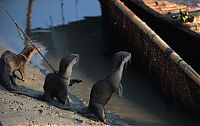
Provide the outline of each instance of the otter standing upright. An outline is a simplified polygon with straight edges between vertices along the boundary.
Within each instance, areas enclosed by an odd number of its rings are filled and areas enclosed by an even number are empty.
[[[70,104],[68,96],[68,86],[72,86],[74,83],[78,83],[82,81],[81,80],[71,79],[72,69],[74,65],[78,63],[79,59],[79,55],[77,54],[72,54],[70,55],[65,57],[61,59],[60,63],[59,70],[58,72],[50,73],[46,76],[43,88],[44,90],[44,94],[45,100],[49,100],[51,98],[56,97],[60,103],[65,104],[66,99],[70,107]]]
[[[130,53],[122,51],[116,53],[113,58],[113,68],[111,73],[106,77],[105,78],[98,81],[93,85],[90,95],[89,108],[97,117],[99,120],[105,123],[106,123],[105,116],[104,106],[107,104],[111,97],[114,92],[117,92],[120,97],[122,97],[123,87],[122,89],[121,80],[122,77],[124,64],[131,60],[131,53]]]

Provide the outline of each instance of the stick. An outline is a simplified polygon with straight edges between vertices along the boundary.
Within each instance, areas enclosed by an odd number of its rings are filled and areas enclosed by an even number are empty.
[[[55,73],[56,71],[55,70],[48,61],[42,54],[38,49],[33,43],[32,41],[28,36],[22,29],[17,22],[11,15],[3,5],[4,4],[0,3],[0,7],[2,8],[6,15],[8,15],[15,24],[18,30],[19,28],[20,31],[28,40],[34,47],[42,57],[45,61]]]

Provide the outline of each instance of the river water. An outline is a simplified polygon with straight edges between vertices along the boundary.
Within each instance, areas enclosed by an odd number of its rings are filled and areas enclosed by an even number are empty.
[[[82,99],[84,99],[88,104],[91,87],[95,82],[97,80],[107,75],[111,69],[111,58],[112,54],[106,42],[107,42],[109,35],[105,34],[105,29],[102,22],[100,6],[98,0],[34,0],[32,7],[32,18],[27,20],[26,16],[28,12],[28,0],[24,1],[20,0],[10,1],[12,0],[1,0],[1,1],[9,11],[16,19],[24,30],[27,29],[27,22],[32,21],[32,22],[28,28],[30,31],[30,37],[35,40],[43,44],[47,48],[42,53],[48,60],[55,69],[57,69],[61,58],[66,55],[72,53],[76,53],[80,54],[80,63],[74,67],[73,77],[82,79],[84,83],[75,85],[70,89],[74,92]],[[149,126],[162,125],[179,125],[183,126],[200,125],[199,121],[194,118],[187,113],[180,111],[174,107],[169,107],[159,94],[148,85],[150,80],[137,73],[129,64],[124,72],[122,82],[124,89],[124,99],[119,98],[118,96],[114,95],[106,107],[107,110],[119,115],[132,125],[145,125]],[[15,52],[20,52],[25,43],[22,41],[14,24],[1,10],[0,13],[0,48],[7,48]],[[47,73],[52,71],[48,65],[42,59],[39,55],[32,58],[31,64],[38,66],[43,72]],[[133,59],[133,61],[137,59]]]

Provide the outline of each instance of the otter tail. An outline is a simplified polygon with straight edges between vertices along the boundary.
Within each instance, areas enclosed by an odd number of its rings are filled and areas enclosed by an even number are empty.
[[[92,113],[93,112],[99,120],[105,124],[108,124],[106,123],[105,114],[104,108],[101,104],[93,103],[95,104],[90,104],[89,107]]]
[[[17,85],[16,90],[12,91],[9,92],[14,93],[19,95],[23,95],[33,98],[40,100],[45,101],[44,94],[44,93],[40,91],[36,91],[32,89],[22,86],[18,86]]]

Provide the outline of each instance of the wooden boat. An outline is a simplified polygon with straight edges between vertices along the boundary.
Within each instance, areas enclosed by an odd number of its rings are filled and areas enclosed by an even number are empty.
[[[199,73],[200,73],[200,59],[196,57],[198,57],[200,49],[200,7],[198,3],[195,4],[197,5],[182,5],[184,4],[180,2],[182,1],[174,0],[120,0],[130,9],[145,22],[164,40],[187,62]],[[180,18],[179,13],[180,10],[187,11],[189,11],[189,15],[193,15],[194,17],[194,21],[192,22],[185,23],[181,22]],[[179,17],[175,19],[174,18],[174,17]]]
[[[172,2],[173,1],[161,0],[143,0],[144,4],[145,4],[157,12],[163,15],[167,18],[177,21],[180,21],[181,24],[188,27],[185,28],[187,28],[199,34],[200,34],[200,4],[197,3],[193,5],[188,3],[189,4],[188,6],[186,2],[176,1],[176,0]],[[180,16],[179,12],[180,10],[187,11],[185,12],[190,12],[189,15],[192,15],[194,18],[195,19],[191,22],[184,23],[180,20]],[[193,0],[189,1],[190,2]]]
[[[133,52],[134,54],[134,62],[139,62],[138,67],[147,69],[150,77],[155,78],[158,82],[151,85],[161,91],[169,100],[182,106],[186,111],[185,107],[195,113],[200,114],[200,76],[196,71],[200,67],[199,64],[200,64],[198,56],[200,47],[200,38],[199,34],[187,28],[183,25],[172,20],[157,12],[146,5],[143,1],[135,0],[99,0],[101,4],[102,13],[104,20],[107,25],[111,30],[115,37],[119,36],[119,41],[115,41],[115,46],[120,44],[125,48]],[[198,68],[194,70],[191,66]],[[188,61],[184,62],[186,58]],[[140,16],[141,18],[137,17]]]

